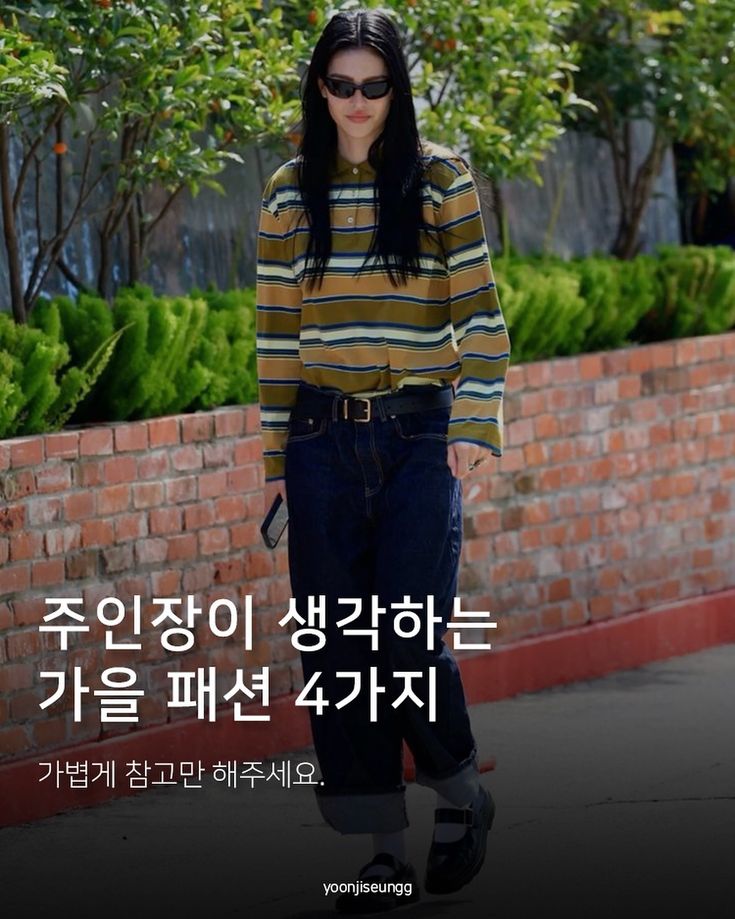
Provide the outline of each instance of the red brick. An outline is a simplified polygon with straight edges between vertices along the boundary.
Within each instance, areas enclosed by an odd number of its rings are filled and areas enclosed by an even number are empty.
[[[199,543],[199,550],[204,555],[215,554],[225,552],[229,549],[229,531],[223,527],[201,530],[198,532]]]
[[[36,530],[29,530],[13,535],[9,542],[9,554],[11,561],[20,561],[32,559],[43,554],[43,532]]]
[[[169,474],[171,469],[170,455],[167,451],[161,450],[138,457],[137,467],[138,471],[138,477],[141,479],[155,479]]]
[[[601,354],[588,354],[580,356],[578,360],[579,372],[579,378],[582,380],[588,380],[597,379],[603,376],[603,363]]]
[[[147,421],[149,443],[151,447],[168,446],[180,443],[179,428],[179,419],[176,417],[166,417]]]
[[[520,419],[506,425],[505,432],[505,443],[509,446],[519,446],[531,442],[534,437],[533,421],[530,419]]]
[[[144,512],[119,515],[114,519],[115,541],[117,542],[141,538],[148,535],[148,521]]]
[[[28,663],[17,663],[11,662],[0,668],[0,692],[13,692],[23,689],[27,689],[33,686],[34,676],[34,666]]]
[[[239,493],[254,491],[263,488],[264,484],[264,475],[263,468],[260,464],[258,467],[250,466],[237,468],[227,473],[227,483],[228,491]]]
[[[157,506],[163,503],[164,499],[164,488],[163,483],[156,481],[152,482],[139,482],[132,485],[132,500],[134,508],[145,508]]]
[[[646,346],[650,349],[651,355],[651,363],[654,368],[665,367],[673,367],[675,364],[675,348],[673,343],[669,342],[660,342]]]
[[[134,566],[134,558],[132,544],[128,543],[125,544],[112,546],[104,549],[101,552],[103,571],[108,574],[131,570]]]
[[[64,559],[51,559],[49,560],[35,561],[32,565],[32,586],[37,587],[52,585],[62,585],[64,582],[64,569],[65,571]]]
[[[66,718],[63,714],[54,718],[45,717],[44,720],[35,722],[30,726],[33,740],[33,748],[41,750],[51,747],[57,747],[62,745],[67,738]]]
[[[63,502],[64,512],[64,516],[67,521],[74,521],[95,516],[96,511],[95,504],[95,493],[92,491],[80,491],[64,497]]]
[[[555,438],[559,436],[559,430],[560,426],[558,416],[548,413],[533,418],[533,429],[536,437],[540,439]]]
[[[136,459],[131,456],[116,456],[104,462],[104,479],[107,484],[112,484],[135,481],[137,477],[137,466]]]
[[[84,430],[80,432],[79,445],[80,456],[108,455],[113,453],[113,437],[111,428],[102,427],[100,428],[93,428]]]
[[[215,437],[240,436],[244,429],[244,414],[242,409],[238,408],[236,409],[224,409],[216,411],[214,415]]]
[[[180,508],[176,507],[165,507],[159,508],[151,509],[149,513],[149,532],[153,535],[159,535],[171,533],[179,533],[182,528],[182,512]]]
[[[0,470],[6,470],[10,468],[11,453],[9,443],[0,441]]]
[[[197,480],[195,476],[183,476],[176,479],[169,479],[164,482],[166,497],[166,503],[170,504],[196,500],[197,494]]]
[[[148,425],[144,422],[135,423],[116,426],[114,431],[115,452],[142,451],[148,449]]]
[[[71,554],[66,557],[66,575],[69,580],[92,578],[96,576],[97,570],[98,551],[95,549],[87,549]]]
[[[641,394],[641,381],[639,375],[630,375],[618,379],[618,394],[620,399],[633,399],[638,398]]]
[[[101,489],[97,493],[97,516],[103,516],[112,515],[130,509],[131,489],[130,485],[124,484],[110,485]]]
[[[25,721],[30,718],[35,720],[42,714],[43,709],[38,706],[45,699],[45,693],[37,689],[26,692],[20,692],[10,698],[10,718],[14,721]]]
[[[79,454],[79,432],[59,432],[61,433],[47,434],[45,437],[45,451],[47,459],[56,458],[76,458]]]
[[[234,465],[240,465],[262,462],[262,441],[258,438],[248,438],[239,441],[235,446],[234,451]]]
[[[61,555],[73,549],[78,549],[82,543],[81,527],[76,523],[71,526],[59,527],[49,530],[44,533],[44,542],[46,555]]]
[[[184,528],[187,530],[194,530],[203,527],[211,526],[216,520],[214,505],[210,500],[206,502],[198,502],[184,509]]]
[[[24,659],[38,655],[41,651],[41,633],[36,629],[17,632],[7,636],[7,656],[10,661],[20,662]]]
[[[257,405],[251,405],[247,407],[245,414],[245,434],[260,434],[260,412]]]
[[[170,570],[159,571],[151,573],[151,580],[153,595],[157,597],[175,596],[180,591],[182,573],[180,569],[168,569]]]
[[[188,415],[181,417],[181,443],[189,443],[193,441],[202,441],[211,439],[213,430],[213,420],[210,413],[202,413],[204,414]]]
[[[228,490],[228,479],[227,472],[219,470],[214,472],[202,473],[198,478],[198,495],[200,499],[204,499],[221,496],[227,494]]]
[[[214,503],[214,510],[217,522],[226,522],[244,519],[247,515],[247,506],[244,497],[239,495],[224,497],[217,499]]]
[[[184,471],[194,469],[202,469],[203,463],[201,447],[194,446],[193,444],[188,444],[171,451],[170,457],[173,468],[178,471]]]
[[[228,466],[232,465],[235,448],[233,443],[220,442],[216,443],[203,445],[203,459],[205,468]]]
[[[105,484],[104,473],[104,461],[94,460],[82,461],[75,464],[73,474],[74,486],[82,488],[87,488],[99,486]]]
[[[230,527],[230,537],[232,549],[242,548],[259,544],[261,537],[259,529],[259,524],[255,521],[250,521],[245,523]]]
[[[55,496],[46,496],[29,499],[25,503],[25,511],[27,515],[28,524],[32,526],[44,525],[61,519],[63,504],[63,499]],[[0,531],[7,528],[3,526],[2,512],[0,509]]]
[[[115,540],[114,527],[112,521],[106,520],[90,519],[92,520],[85,520],[81,525],[81,543],[84,548],[95,546],[103,547],[113,545]]]
[[[10,467],[15,468],[31,465],[37,465],[44,462],[44,444],[43,437],[37,436],[22,438],[14,438],[9,441],[10,453]]]
[[[21,726],[13,726],[0,729],[0,756],[8,755],[13,756],[21,753],[27,750],[30,746],[27,734],[25,728]]]
[[[30,564],[26,562],[20,564],[9,566],[3,566],[0,570],[0,597],[4,594],[27,590],[30,585]]]
[[[266,550],[252,550],[245,553],[244,564],[245,579],[250,580],[256,578],[271,576],[273,572],[273,562],[271,554]]]
[[[68,490],[71,486],[72,482],[71,477],[71,467],[67,464],[50,466],[38,469],[35,476],[36,484],[36,488],[39,493],[47,493]]]
[[[135,550],[136,560],[138,564],[153,564],[165,561],[168,555],[169,544],[167,540],[163,538],[148,538],[139,540],[135,544]]]

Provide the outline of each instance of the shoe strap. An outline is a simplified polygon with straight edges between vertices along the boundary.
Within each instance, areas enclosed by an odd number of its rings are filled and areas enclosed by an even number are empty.
[[[474,822],[475,812],[470,808],[461,809],[447,808],[435,808],[435,823],[457,823],[472,826]]]
[[[391,868],[396,873],[402,870],[403,866],[400,861],[391,854],[382,852],[375,855],[371,861],[360,870],[359,877],[362,877],[365,872],[373,865],[382,865]]]

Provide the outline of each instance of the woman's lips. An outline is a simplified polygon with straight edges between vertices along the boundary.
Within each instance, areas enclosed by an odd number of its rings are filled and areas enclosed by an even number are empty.
[[[349,120],[355,121],[358,122],[363,122],[368,120],[370,116],[364,115],[362,116],[347,116]]]

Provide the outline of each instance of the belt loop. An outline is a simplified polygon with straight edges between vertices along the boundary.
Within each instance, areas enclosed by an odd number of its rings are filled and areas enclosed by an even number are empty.
[[[381,396],[379,396],[372,400],[371,400],[373,405],[377,404],[378,414],[381,421],[385,421],[387,417],[383,399]]]
[[[335,396],[332,402],[332,422],[336,422],[338,419],[338,414],[341,400],[341,396]]]

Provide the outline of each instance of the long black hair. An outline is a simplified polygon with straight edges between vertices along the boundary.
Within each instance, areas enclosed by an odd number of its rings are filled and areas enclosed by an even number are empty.
[[[336,13],[325,27],[314,49],[309,66],[302,79],[301,93],[303,134],[298,148],[298,180],[306,214],[311,230],[306,255],[305,275],[309,289],[321,283],[331,252],[331,231],[329,201],[330,170],[334,164],[337,150],[337,129],[317,81],[318,77],[325,78],[333,54],[349,48],[370,48],[382,57],[387,67],[393,91],[383,131],[370,146],[367,159],[376,172],[377,224],[365,262],[375,255],[381,260],[393,286],[398,286],[394,271],[405,285],[409,272],[415,276],[419,274],[420,232],[435,230],[422,221],[421,181],[423,172],[422,151],[415,115],[411,86],[400,33],[391,18],[381,10],[358,8]]]

